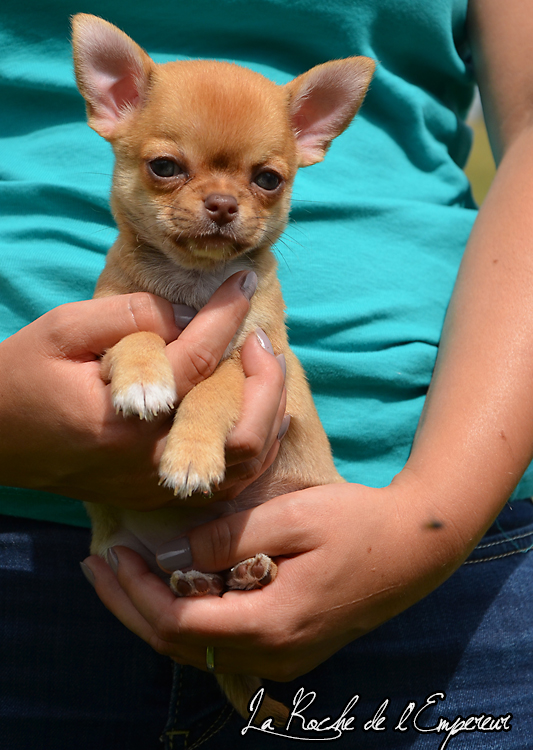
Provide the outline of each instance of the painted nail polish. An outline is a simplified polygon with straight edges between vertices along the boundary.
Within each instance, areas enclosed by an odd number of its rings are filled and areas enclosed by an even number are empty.
[[[109,548],[106,555],[108,564],[112,569],[116,576],[118,572],[119,563],[119,559],[116,552],[113,548]]]
[[[290,414],[287,413],[283,418],[277,437],[278,441],[281,441],[287,432],[290,424],[291,418]]]
[[[246,299],[250,300],[256,290],[258,281],[256,273],[250,270],[241,282],[241,290]]]
[[[277,360],[280,366],[283,373],[284,381],[286,378],[286,360],[284,355],[283,353],[276,356],[276,360]]]
[[[188,538],[184,536],[165,543],[159,547],[156,553],[156,559],[160,568],[169,573],[180,570],[192,567],[192,555],[190,545]]]
[[[93,573],[91,569],[84,562],[80,562],[80,567],[84,576],[91,586],[95,587],[95,578]]]
[[[189,306],[181,304],[174,304],[172,305],[174,312],[174,317],[177,328],[183,329],[190,323],[197,313],[195,309]]]
[[[264,349],[271,354],[274,355],[274,351],[271,343],[268,337],[264,331],[260,328],[256,328],[255,332],[261,346]]]

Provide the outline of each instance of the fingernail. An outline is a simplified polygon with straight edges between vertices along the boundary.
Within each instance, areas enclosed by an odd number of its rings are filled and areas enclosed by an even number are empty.
[[[280,429],[277,436],[278,441],[281,441],[287,432],[290,424],[291,418],[290,414],[285,414],[281,424]]]
[[[268,337],[264,331],[260,328],[256,328],[255,332],[261,346],[264,349],[271,354],[274,355],[274,351],[271,343]]]
[[[241,290],[246,299],[250,300],[256,290],[258,281],[256,273],[250,270],[241,282]]]
[[[284,381],[286,377],[286,362],[284,354],[281,354],[276,356],[276,358],[280,366],[283,373]]]
[[[115,574],[115,576],[118,572],[119,563],[119,559],[116,552],[113,548],[109,548],[106,555],[107,561],[110,566]]]
[[[180,304],[174,304],[172,305],[174,312],[174,317],[177,328],[183,329],[190,323],[197,313],[195,309],[186,305]]]
[[[156,553],[156,559],[160,568],[169,573],[180,570],[192,567],[192,555],[190,545],[188,538],[184,536],[165,543],[159,547]]]
[[[95,585],[95,578],[93,573],[91,569],[84,562],[80,562],[80,566],[83,574],[88,582],[94,587]]]

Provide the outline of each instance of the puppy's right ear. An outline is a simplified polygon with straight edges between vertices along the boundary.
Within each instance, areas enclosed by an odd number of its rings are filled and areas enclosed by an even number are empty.
[[[139,45],[115,26],[95,16],[86,14],[77,14],[72,19],[74,63],[77,85],[86,102],[89,126],[107,140],[113,140],[121,125],[135,109],[142,105],[147,93],[151,72],[155,64]]]
[[[322,161],[332,140],[346,129],[357,112],[365,96],[375,69],[375,61],[367,57],[357,56],[324,63],[313,68],[285,85],[289,98],[289,113],[300,158],[299,167],[305,167]]]

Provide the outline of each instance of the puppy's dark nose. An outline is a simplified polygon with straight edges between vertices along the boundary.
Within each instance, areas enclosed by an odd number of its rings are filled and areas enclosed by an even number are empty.
[[[232,195],[218,194],[211,194],[205,198],[204,203],[207,214],[211,219],[221,226],[230,223],[238,214],[238,205],[237,201]]]

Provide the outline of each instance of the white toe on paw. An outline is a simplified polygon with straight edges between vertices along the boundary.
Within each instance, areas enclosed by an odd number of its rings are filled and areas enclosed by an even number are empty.
[[[154,383],[143,384],[141,383],[135,383],[128,388],[113,394],[113,404],[117,412],[121,411],[125,416],[136,415],[143,419],[150,420],[162,413],[169,413],[172,409],[176,400],[176,392],[174,388],[165,385]]]
[[[190,465],[187,470],[166,470],[160,466],[160,484],[172,490],[174,494],[182,499],[186,499],[194,494],[199,493],[211,494],[214,487],[221,483],[224,477],[224,473],[211,476],[201,477]]]
[[[160,484],[169,488],[180,498],[185,499],[196,493],[210,494],[223,481],[225,474],[225,464],[223,451],[209,451],[203,445],[191,444],[184,440],[175,441],[171,446],[172,431],[170,437],[162,457],[159,468]]]

